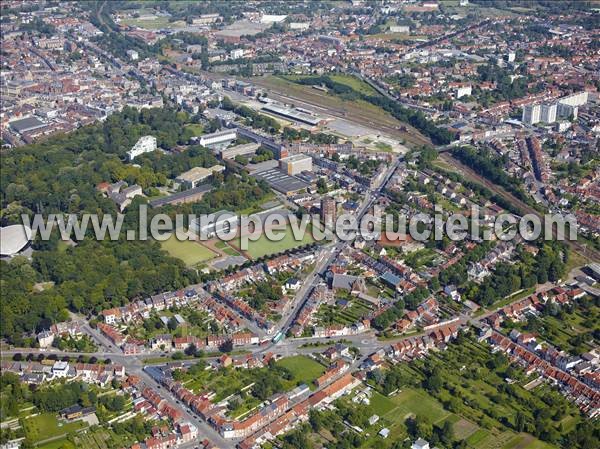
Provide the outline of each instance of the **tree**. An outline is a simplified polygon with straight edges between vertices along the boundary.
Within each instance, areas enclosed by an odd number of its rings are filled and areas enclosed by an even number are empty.
[[[220,345],[219,350],[224,353],[228,353],[232,351],[233,349],[233,341],[230,339],[229,339],[225,341]]]
[[[185,350],[185,354],[189,356],[197,356],[199,351],[197,347],[194,343],[191,343]]]
[[[172,317],[168,320],[167,325],[168,329],[172,331],[176,330],[178,326],[178,322],[176,318],[174,317]]]

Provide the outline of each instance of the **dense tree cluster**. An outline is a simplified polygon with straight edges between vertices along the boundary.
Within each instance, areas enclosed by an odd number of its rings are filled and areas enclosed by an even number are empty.
[[[169,108],[138,111],[126,107],[121,112],[112,115],[104,122],[82,128],[70,134],[58,136],[2,154],[1,188],[2,224],[20,223],[20,215],[41,211],[45,217],[50,213],[84,213],[115,214],[115,204],[96,190],[98,183],[122,180],[141,185],[145,190],[167,183],[169,179],[195,166],[211,166],[217,162],[211,151],[199,146],[190,146],[187,151],[170,154],[156,152],[140,156],[135,166],[124,162],[125,154],[142,135],[155,134],[163,147],[169,148],[187,140],[185,124],[190,120],[188,115]],[[180,260],[168,257],[154,241],[94,241],[90,237],[67,249],[58,242],[58,234],[54,233],[50,241],[36,241],[32,264],[20,258],[0,262],[0,272],[3,294],[2,311],[0,315],[2,336],[16,343],[23,343],[20,334],[46,328],[53,322],[68,319],[67,309],[87,313],[95,313],[106,307],[122,305],[132,299],[162,291],[183,287],[198,280],[196,272],[188,270]],[[267,185],[244,174],[229,174],[215,176],[215,188],[198,203],[164,208],[166,212],[208,213],[225,208],[237,210],[253,205],[268,195],[270,190]],[[123,229],[137,229],[138,215],[137,205],[147,200],[138,196],[126,211]],[[52,281],[55,287],[39,291],[33,288],[36,283]]]
[[[523,202],[529,203],[531,200],[522,188],[522,180],[510,176],[502,169],[505,161],[501,158],[492,156],[487,150],[478,151],[470,147],[463,146],[453,150],[451,154],[463,163],[479,173],[491,181],[501,186],[514,195]]]
[[[290,127],[284,127],[282,134],[282,139],[290,141],[304,141],[309,143],[320,144],[337,144],[339,140],[339,137],[334,135],[320,132],[314,133],[310,132],[309,130],[303,129],[298,130]]]
[[[405,308],[409,310],[416,310],[419,304],[425,300],[429,295],[428,288],[420,287],[398,300],[387,310],[376,317],[372,322],[373,327],[379,330],[383,330],[402,317],[405,312]]]
[[[564,246],[556,242],[543,242],[535,257],[520,246],[517,252],[517,263],[501,263],[497,264],[492,274],[486,278],[481,284],[470,283],[465,288],[465,296],[481,305],[486,306],[508,296],[518,290],[535,286],[537,283],[542,284],[549,281],[556,282],[565,274],[565,263],[568,256]]]

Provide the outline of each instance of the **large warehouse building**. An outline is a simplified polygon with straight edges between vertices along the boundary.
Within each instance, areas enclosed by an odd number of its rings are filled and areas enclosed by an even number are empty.
[[[304,171],[312,171],[312,157],[302,154],[296,154],[281,159],[279,163],[280,165],[280,169],[289,175],[293,176],[299,174]]]

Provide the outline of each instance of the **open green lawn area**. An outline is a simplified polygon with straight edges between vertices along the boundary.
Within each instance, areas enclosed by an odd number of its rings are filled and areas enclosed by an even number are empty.
[[[392,146],[384,142],[377,142],[375,145],[376,149],[383,152],[391,152],[392,150]]]
[[[196,241],[180,241],[173,235],[167,240],[160,242],[163,249],[168,252],[172,256],[181,259],[187,266],[194,266],[200,263],[205,262],[217,256],[210,250]]]
[[[418,390],[406,389],[390,399],[397,407],[393,411],[393,415],[400,416],[405,419],[410,415],[418,415],[427,416],[433,423],[440,421],[448,416],[449,412],[445,411],[439,402],[424,392]]]
[[[372,412],[393,422],[403,422],[411,416],[426,416],[434,423],[441,421],[450,415],[439,402],[430,396],[426,392],[416,389],[406,389],[391,397],[387,397],[377,392],[373,392],[370,401],[369,407]]]
[[[246,252],[251,258],[256,259],[265,256],[275,254],[304,245],[312,243],[315,241],[308,229],[308,228],[301,241],[295,240],[290,224],[288,225],[285,230],[277,231],[277,233],[284,233],[284,238],[278,241],[270,241],[265,234],[261,235],[256,241],[248,241],[248,248]],[[239,236],[235,243],[238,248],[240,247],[240,239]]]
[[[200,124],[188,124],[184,126],[194,132],[194,136],[201,136],[203,133],[203,126]]]
[[[545,442],[539,440],[532,436],[528,434],[517,434],[506,444],[501,449],[554,449],[555,446]]]
[[[232,247],[228,245],[225,241],[219,240],[217,240],[215,244],[216,248],[221,251],[225,254],[229,256],[240,256],[239,252]]]
[[[39,415],[23,420],[23,425],[26,436],[33,441],[42,441],[51,438],[60,436],[86,427],[87,423],[78,421],[64,424],[58,422],[56,415],[52,413],[44,413]]]
[[[297,355],[299,356],[286,357],[277,362],[277,365],[284,367],[292,373],[295,383],[304,383],[312,388],[314,380],[316,380],[319,376],[325,372],[325,367],[319,363],[308,357],[303,355]]]
[[[438,255],[436,252],[429,248],[424,248],[412,252],[408,254],[404,257],[404,262],[411,267],[415,269],[419,269],[425,266],[429,266],[431,263]]]
[[[351,75],[336,74],[328,76],[334,81],[348,86],[352,88],[357,91],[366,95],[376,95],[377,93],[370,85],[363,81]]]
[[[138,19],[134,18],[121,20],[120,24],[125,25],[132,26],[152,30],[166,28],[180,28],[186,25],[183,21],[173,22],[169,22],[168,17],[156,17],[156,18],[147,20],[145,19]]]
[[[38,449],[76,449],[76,446],[65,438],[61,438],[45,444],[37,446]]]

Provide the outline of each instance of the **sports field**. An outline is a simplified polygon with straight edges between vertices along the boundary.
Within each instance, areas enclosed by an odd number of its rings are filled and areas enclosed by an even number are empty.
[[[194,266],[200,263],[205,262],[215,257],[217,255],[196,241],[181,241],[176,238],[174,234],[167,240],[160,242],[162,249],[168,252],[173,257],[179,258],[181,260],[188,266]]]
[[[300,242],[295,239],[290,225],[288,225],[285,230],[285,234],[283,239],[278,241],[270,241],[265,234],[261,235],[256,241],[248,241],[248,249],[244,251],[252,258],[256,259],[264,256],[278,253],[312,243],[315,241],[310,232],[307,231]],[[235,247],[240,248],[240,239],[238,238],[235,242]],[[276,231],[283,233],[283,229],[282,231]]]

